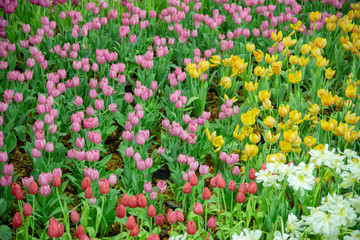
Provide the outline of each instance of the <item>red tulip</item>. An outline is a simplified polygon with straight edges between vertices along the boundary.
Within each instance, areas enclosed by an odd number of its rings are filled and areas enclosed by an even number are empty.
[[[83,226],[81,225],[80,224],[77,228],[75,233],[76,237],[76,238],[80,239],[84,234],[85,236],[85,230]]]
[[[61,186],[61,180],[59,176],[55,175],[54,177],[53,175],[52,185],[53,187],[57,187]]]
[[[74,210],[72,210],[70,214],[71,222],[76,223],[78,223],[80,221],[80,217],[79,213]]]
[[[16,229],[22,226],[23,223],[22,220],[20,212],[16,212],[12,220],[12,226]]]
[[[197,230],[195,222],[192,220],[193,221],[189,221],[187,224],[187,233],[190,235],[195,235],[195,234]]]
[[[245,197],[244,193],[240,191],[241,192],[238,192],[236,199],[237,202],[240,203],[244,203],[245,201]]]
[[[245,194],[247,191],[247,184],[245,183],[241,184],[240,185],[238,191],[241,192],[243,192]]]
[[[252,169],[250,169],[249,173],[249,177],[251,180],[255,180],[256,178],[256,174],[255,176],[256,171],[253,167]]]
[[[216,185],[218,188],[223,189],[224,189],[226,185],[225,181],[221,175],[221,174],[218,173],[216,177],[215,176]]]
[[[189,194],[191,192],[191,188],[192,188],[190,183],[188,181],[183,187],[183,191],[185,194]]]
[[[266,164],[267,163],[263,163],[260,169],[264,171],[267,169]]]
[[[29,186],[29,194],[34,195],[38,193],[38,186],[36,182],[34,181],[32,181]]]
[[[231,191],[235,191],[237,187],[236,184],[236,182],[232,180],[228,183],[228,189]]]
[[[213,217],[212,217],[208,220],[207,225],[207,227],[211,229],[213,229],[217,227],[217,222],[215,218]]]
[[[90,187],[91,187],[91,181],[89,177],[87,175],[83,180],[81,186],[82,189],[85,190]]]
[[[197,174],[193,174],[190,178],[190,185],[193,186],[197,186],[198,184],[198,179],[196,175]]]
[[[129,206],[129,202],[130,200],[127,194],[125,193],[124,193],[121,199],[121,204],[125,206],[123,207],[125,207]]]
[[[210,182],[210,186],[213,188],[216,188],[217,186],[216,181],[216,177],[212,177],[214,178],[211,178]]]
[[[93,193],[92,194],[92,190],[91,187],[88,187],[85,192],[85,197],[86,199],[90,199],[91,198]]]
[[[176,223],[176,215],[174,211],[173,210],[169,210],[169,212],[167,214],[167,220],[169,224],[173,224]]]
[[[17,200],[21,200],[25,198],[23,189],[22,189],[20,185],[15,182],[14,182],[11,187],[11,193]]]
[[[203,207],[201,203],[199,202],[198,202],[194,204],[193,207],[193,212],[198,215],[201,215],[203,212]]]
[[[117,207],[116,212],[116,216],[119,218],[124,218],[126,214],[126,207],[125,209],[124,205],[121,204]]]
[[[132,195],[130,198],[129,203],[129,207],[131,208],[135,208],[139,205],[137,205],[137,200],[136,196]]]
[[[25,203],[23,207],[23,212],[22,210],[24,217],[26,217],[31,216],[33,212],[32,206],[28,203]]]
[[[202,194],[202,198],[205,200],[207,200],[211,198],[211,193],[208,187],[205,187]]]
[[[162,226],[164,223],[164,216],[161,214],[160,214],[156,216],[155,221],[156,225],[158,226]]]
[[[64,231],[64,226],[58,222],[54,217],[50,218],[48,230],[48,236],[51,238],[59,238],[63,235]]]
[[[128,217],[125,227],[129,230],[133,230],[131,229],[135,228],[136,224],[134,216],[129,216],[129,219]]]
[[[147,240],[160,240],[160,237],[156,234],[151,234],[150,236],[145,239]]]
[[[147,200],[144,194],[140,194],[138,200],[137,198],[137,203],[138,207],[142,208],[146,208],[147,206]]]
[[[148,208],[147,212],[149,217],[151,218],[155,217],[156,214],[156,210],[154,206],[152,205],[151,204]]]
[[[135,237],[138,236],[139,232],[139,228],[137,224],[135,223],[134,229],[133,227],[130,231],[130,235],[131,237]]]
[[[103,179],[100,187],[100,193],[104,195],[109,193],[110,184],[109,183],[107,179],[105,179],[107,178]]]
[[[257,186],[256,182],[251,182],[248,186],[248,192],[251,194],[255,194],[257,190]]]
[[[178,210],[175,212],[176,216],[176,220],[179,222],[183,222],[184,220],[184,214],[180,211]]]

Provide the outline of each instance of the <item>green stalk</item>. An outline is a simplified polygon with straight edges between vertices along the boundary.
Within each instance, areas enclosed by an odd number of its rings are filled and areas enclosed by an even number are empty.
[[[102,216],[103,216],[103,212],[105,197],[105,195],[102,195],[102,200],[101,213],[102,215],[100,217],[100,221],[98,221],[98,217],[96,220],[96,229],[95,234],[97,234],[98,230],[101,220]],[[99,217],[98,215],[97,218],[98,216]]]
[[[70,227],[68,222],[68,218],[67,220],[66,215],[63,207],[61,201],[58,189],[57,187],[56,190],[60,206],[61,207],[64,218],[64,220],[66,227],[66,232],[68,233],[66,233],[70,240],[71,239],[72,239],[70,231]]]

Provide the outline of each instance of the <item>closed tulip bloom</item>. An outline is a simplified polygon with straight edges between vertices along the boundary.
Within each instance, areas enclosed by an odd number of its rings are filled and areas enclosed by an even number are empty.
[[[176,218],[178,222],[184,222],[184,214],[180,211],[178,210],[174,213],[176,214]]]
[[[190,185],[193,186],[197,186],[198,184],[198,179],[196,175],[194,173],[190,178]]]
[[[138,205],[136,196],[132,195],[129,200],[129,204],[127,205],[131,208],[135,208],[139,206]]]
[[[240,185],[238,191],[243,193],[244,195],[247,191],[247,184],[245,183],[241,184]]]
[[[12,226],[16,229],[21,227],[23,223],[22,220],[22,218],[20,212],[16,212],[12,220]]]
[[[83,180],[81,186],[82,189],[85,190],[90,187],[91,187],[91,182],[90,177],[86,176]]]
[[[103,181],[100,187],[100,193],[103,194],[108,194],[109,192],[110,185],[107,179],[105,179],[107,178],[103,179]]]
[[[92,198],[92,188],[90,187],[88,187],[85,192],[85,198],[88,199]]]
[[[124,218],[126,215],[126,209],[124,205],[121,204],[117,207],[116,212],[116,216],[119,218]]]
[[[216,181],[216,177],[212,177],[214,178],[211,178],[210,182],[210,186],[213,188],[216,188],[217,186]]]
[[[148,208],[147,212],[148,216],[148,217],[152,218],[156,216],[156,210],[154,206],[152,205],[151,204]]]
[[[249,173],[249,177],[251,180],[255,180],[256,178],[256,174],[255,176],[256,171],[253,167],[252,169],[250,169]]]
[[[193,212],[198,215],[201,215],[203,212],[203,207],[201,203],[198,202],[194,204],[193,208]]]
[[[187,224],[187,233],[190,235],[195,235],[195,234],[197,230],[196,223],[192,220],[193,221],[189,221]]]
[[[167,214],[167,220],[169,224],[173,224],[176,223],[176,215],[174,211],[173,210],[169,210],[169,212]]]
[[[59,238],[63,235],[64,231],[64,226],[58,222],[54,217],[50,218],[48,230],[48,236],[51,238]]]
[[[22,210],[24,217],[26,217],[31,216],[33,212],[33,208],[32,207],[29,203],[25,203],[23,207],[23,212]]]
[[[25,198],[24,193],[24,192],[20,186],[20,185],[15,182],[14,182],[11,187],[11,193],[17,200],[21,200]]]
[[[228,183],[228,189],[231,191],[235,191],[237,189],[236,182],[232,180]]]
[[[257,186],[256,182],[251,182],[248,186],[248,192],[251,194],[255,194],[257,190]]]
[[[33,195],[37,193],[38,191],[38,186],[36,182],[34,181],[32,181],[29,186],[29,194]]]
[[[135,228],[136,224],[134,216],[129,216],[126,223],[125,227],[129,230],[133,230],[131,229]]]
[[[188,182],[184,185],[183,190],[183,191],[185,194],[189,194],[191,192],[191,188],[192,188],[190,183]]]
[[[162,226],[164,223],[164,216],[161,214],[160,214],[156,216],[155,221],[156,225],[158,226]]]
[[[126,193],[124,193],[121,199],[121,204],[125,206],[125,207],[129,205],[129,203],[130,199]]]
[[[205,187],[202,194],[202,198],[205,200],[209,200],[211,196],[211,193],[208,187]]]
[[[208,220],[207,225],[207,227],[211,229],[215,229],[217,226],[217,222],[215,218],[213,217],[212,217]]]
[[[224,189],[226,185],[225,181],[221,175],[221,174],[218,173],[216,177],[215,176],[216,185],[218,188],[223,189]]]
[[[76,230],[75,234],[76,238],[81,239],[82,236],[85,235],[85,230],[83,226],[81,225],[79,225]]]
[[[7,162],[3,167],[3,171],[2,171],[4,175],[12,175],[13,171],[13,166],[12,162],[11,164],[7,164]]]
[[[74,210],[72,210],[70,214],[70,218],[72,223],[78,223],[80,221],[80,217],[79,213]]]
[[[139,232],[139,228],[137,224],[135,222],[135,224],[134,228],[130,230],[130,235],[131,237],[135,237],[138,236]]]
[[[61,183],[61,180],[59,176],[55,175],[54,177],[53,175],[52,186],[55,187],[60,187]]]
[[[237,202],[240,203],[244,203],[245,201],[245,196],[243,192],[238,192],[236,199]]]

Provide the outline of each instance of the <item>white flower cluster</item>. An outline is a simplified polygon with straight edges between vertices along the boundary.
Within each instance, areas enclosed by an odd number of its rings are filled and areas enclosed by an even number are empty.
[[[311,155],[310,161],[315,163],[318,167],[325,166],[335,170],[335,173],[341,177],[343,181],[339,186],[343,188],[348,188],[352,187],[355,183],[360,182],[360,156],[357,156],[356,152],[351,150],[347,149],[343,152],[339,150],[337,151],[343,155],[335,154],[335,148],[331,151],[328,150],[329,146],[326,144],[324,150],[315,150],[313,149],[309,151],[309,155]]]
[[[265,187],[274,186],[279,189],[281,188],[280,182],[281,182],[287,177],[288,184],[296,191],[300,191],[300,193],[303,197],[305,190],[312,190],[315,183],[315,178],[312,173],[314,169],[315,165],[312,163],[306,164],[302,162],[297,166],[292,164],[288,165],[283,163],[276,162],[274,163],[266,163],[266,170],[261,170],[255,174],[257,178],[256,179],[256,183],[261,183]]]
[[[302,216],[302,220],[304,225],[308,227],[307,232],[313,235],[320,235],[328,239],[337,239],[340,232],[340,228],[350,228],[356,225],[359,220],[358,214],[360,214],[360,198],[357,194],[353,197],[350,192],[345,198],[341,195],[336,195],[335,193],[332,195],[328,194],[328,196],[322,199],[321,205],[318,208],[308,207],[310,210],[310,216]],[[353,239],[351,234],[347,239]]]
[[[187,233],[186,233],[183,235],[173,236],[168,239],[170,240],[185,240],[187,237]]]
[[[254,231],[248,229],[244,229],[239,235],[235,233],[232,236],[232,240],[259,240],[262,234],[262,231],[258,230]]]

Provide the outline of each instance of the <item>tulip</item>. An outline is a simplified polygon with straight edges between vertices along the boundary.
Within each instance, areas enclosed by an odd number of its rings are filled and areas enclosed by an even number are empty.
[[[197,186],[198,184],[198,179],[196,175],[194,173],[190,178],[190,185],[193,186]]]
[[[180,211],[178,210],[174,213],[176,214],[176,218],[178,222],[184,222],[184,214]]]
[[[256,178],[256,174],[255,176],[256,171],[253,167],[252,169],[250,169],[249,173],[249,177],[251,180],[255,180]]]
[[[198,202],[194,204],[193,208],[193,212],[198,215],[201,215],[203,212],[203,207],[201,203]]]
[[[23,223],[22,220],[22,218],[20,212],[16,212],[12,220],[12,226],[16,229],[21,227]]]
[[[216,184],[217,187],[221,189],[224,189],[226,185],[225,181],[222,177],[221,174],[218,173],[215,178]]]
[[[90,177],[86,176],[83,180],[81,186],[82,189],[85,190],[90,187],[91,187],[91,182]]]
[[[57,221],[54,217],[50,218],[48,232],[48,236],[51,238],[59,238],[63,235],[64,231],[64,226]]]
[[[104,194],[108,194],[109,192],[110,185],[107,179],[105,178],[101,184],[100,189],[100,193],[104,195]]]
[[[189,221],[187,224],[187,233],[190,235],[195,235],[195,234],[197,230],[196,225],[196,223],[192,220],[193,221]]]
[[[236,182],[232,180],[228,183],[228,189],[231,191],[235,191],[236,189]]]
[[[175,212],[173,210],[169,210],[169,212],[167,214],[167,220],[169,224],[173,224],[176,223],[176,218],[177,220]]]
[[[154,206],[152,205],[151,204],[148,208],[147,213],[149,218],[151,218],[155,217],[156,213],[156,210]]]
[[[117,207],[116,212],[116,216],[119,218],[124,218],[126,215],[126,209],[124,205],[121,204]]]
[[[76,238],[80,239],[81,238],[85,235],[85,230],[83,226],[81,225],[79,225],[76,230],[75,234]]]
[[[217,222],[215,218],[213,217],[212,217],[208,220],[207,225],[207,227],[211,229],[215,229],[217,226]]]
[[[156,216],[155,221],[156,225],[158,226],[162,226],[164,223],[164,216],[161,214],[160,214]]]
[[[248,192],[251,194],[255,194],[257,190],[257,186],[256,182],[251,182],[248,186]]]
[[[183,188],[183,192],[186,194],[189,194],[191,191],[191,184],[187,182],[184,186]]]
[[[121,204],[125,206],[123,207],[129,206],[129,203],[130,199],[126,193],[124,193],[121,199]]]
[[[129,230],[131,230],[136,227],[136,224],[134,216],[129,216],[126,223],[125,227]]]
[[[33,208],[32,207],[29,203],[25,203],[23,207],[23,210],[22,210],[24,217],[26,217],[31,216],[33,212]]]
[[[55,187],[60,187],[61,183],[61,180],[59,176],[55,175],[53,178],[52,182],[52,186]]]
[[[80,217],[79,213],[74,210],[72,210],[70,214],[70,216],[71,222],[76,223],[78,223],[80,221]]]

